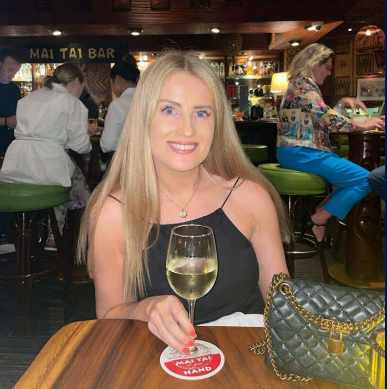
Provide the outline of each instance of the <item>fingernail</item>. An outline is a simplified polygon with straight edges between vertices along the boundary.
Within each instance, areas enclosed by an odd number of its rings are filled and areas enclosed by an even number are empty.
[[[191,347],[193,347],[195,344],[195,342],[191,340],[191,341],[188,342],[188,346]]]
[[[188,348],[184,348],[182,351],[184,354],[189,355],[189,349]]]
[[[197,336],[198,335],[194,332],[196,331],[191,331],[190,334],[190,336],[196,338]]]

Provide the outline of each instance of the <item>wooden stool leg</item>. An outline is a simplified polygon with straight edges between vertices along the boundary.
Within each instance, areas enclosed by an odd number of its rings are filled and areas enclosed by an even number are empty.
[[[25,276],[30,274],[30,248],[32,233],[32,222],[35,212],[22,212],[17,214],[15,218],[15,224],[17,232],[16,249],[17,275],[21,276]]]
[[[48,212],[50,219],[50,224],[54,237],[56,246],[59,256],[59,260],[62,266],[65,278],[67,283],[72,283],[71,273],[71,269],[69,269],[68,262],[66,243],[66,238],[62,238],[59,229],[57,220],[55,214],[54,208],[49,208]],[[64,227],[64,237],[66,233],[66,224]]]
[[[16,294],[16,308],[14,317],[15,323],[15,330],[17,334],[26,334],[27,332],[29,320],[30,296],[29,297],[30,289],[30,283],[28,279],[22,280],[17,280],[13,283]]]
[[[328,271],[328,267],[326,262],[325,253],[324,249],[318,246],[318,253],[322,270],[324,282],[327,284],[330,284],[330,276]]]
[[[285,245],[285,255],[290,277],[292,278],[294,277],[294,273],[295,259],[293,253],[295,250],[295,243],[296,243],[293,239],[292,241]],[[287,206],[290,224],[294,232],[295,215],[295,211],[298,200],[298,199],[293,196],[289,195],[287,197]]]
[[[15,280],[16,298],[17,298],[15,318],[16,322],[16,329],[17,333],[26,333],[28,327],[29,307],[29,293],[30,283],[26,276],[30,274],[30,248],[32,232],[32,221],[36,212],[22,212],[15,216],[15,224],[17,232],[16,251],[16,271],[18,276],[22,276],[17,280]]]

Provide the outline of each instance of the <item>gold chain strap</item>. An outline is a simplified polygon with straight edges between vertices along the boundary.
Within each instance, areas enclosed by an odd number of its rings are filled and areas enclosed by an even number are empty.
[[[292,373],[288,374],[281,373],[278,368],[274,357],[274,353],[269,324],[269,318],[271,310],[274,291],[279,287],[280,292],[290,300],[296,309],[304,318],[313,323],[322,327],[344,330],[358,330],[367,328],[371,326],[375,326],[385,319],[385,307],[373,316],[372,317],[359,322],[351,323],[346,323],[317,317],[306,310],[297,300],[294,295],[290,284],[282,281],[288,276],[284,273],[280,273],[271,283],[267,292],[265,309],[264,312],[264,320],[266,341],[257,342],[250,345],[249,350],[256,355],[261,355],[265,353],[265,346],[266,346],[271,363],[276,374],[281,380],[298,381],[308,382],[313,378],[300,376]]]
[[[307,320],[312,323],[319,326],[324,329],[329,329],[345,331],[357,331],[375,326],[385,319],[385,306],[381,310],[371,317],[361,321],[348,323],[318,317],[306,310],[299,302],[295,297],[292,291],[291,285],[285,282],[281,282],[279,286],[279,290],[292,304],[297,311],[302,316]]]

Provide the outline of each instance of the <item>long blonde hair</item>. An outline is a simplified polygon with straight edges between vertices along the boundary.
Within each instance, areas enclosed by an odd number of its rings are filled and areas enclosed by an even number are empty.
[[[327,62],[329,58],[332,58],[334,54],[333,50],[322,44],[315,43],[308,46],[296,54],[290,65],[288,79],[293,79],[303,77],[308,77],[314,80],[314,71],[315,67]]]
[[[83,263],[87,260],[89,272],[93,274],[93,264],[92,253],[87,253],[88,242],[92,247],[96,222],[102,206],[108,195],[117,190],[121,192],[124,238],[124,254],[123,293],[124,301],[137,301],[145,296],[145,280],[148,270],[148,246],[155,242],[148,242],[150,230],[160,219],[160,204],[157,179],[152,157],[148,128],[156,111],[158,101],[165,79],[175,70],[185,70],[198,77],[205,82],[213,95],[215,107],[215,129],[211,149],[203,165],[209,174],[217,175],[227,180],[237,177],[257,182],[269,192],[277,209],[283,241],[290,240],[290,231],[282,201],[275,189],[257,170],[248,160],[243,151],[229,111],[224,87],[207,62],[191,52],[167,51],[148,67],[141,77],[136,90],[118,146],[106,176],[94,191],[87,206],[82,220],[77,251],[78,262]]]

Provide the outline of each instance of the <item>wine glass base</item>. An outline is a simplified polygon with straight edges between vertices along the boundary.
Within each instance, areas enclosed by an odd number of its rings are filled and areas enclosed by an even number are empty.
[[[183,354],[169,347],[164,350],[160,357],[160,363],[162,368],[169,374],[177,378],[187,380],[198,380],[210,377],[219,372],[223,368],[225,360],[223,352],[216,346],[207,342],[199,340],[195,342],[198,350],[189,355]]]
[[[177,359],[184,359],[206,355],[208,355],[212,353],[210,348],[200,341],[196,341],[195,343],[196,349],[194,350],[190,350],[189,355],[181,353],[177,350],[171,349],[170,355],[170,359],[172,360]]]

